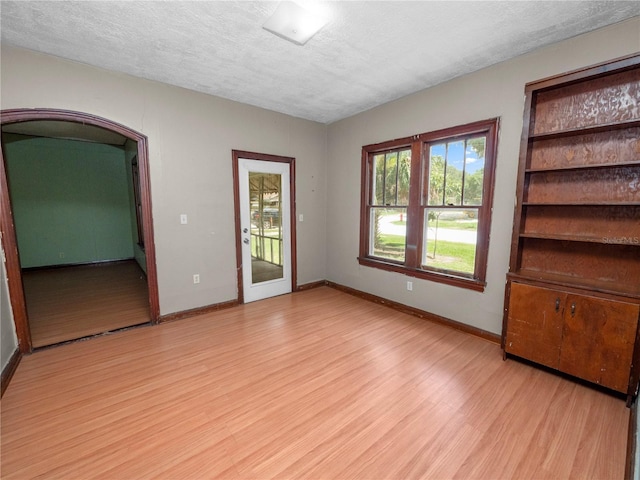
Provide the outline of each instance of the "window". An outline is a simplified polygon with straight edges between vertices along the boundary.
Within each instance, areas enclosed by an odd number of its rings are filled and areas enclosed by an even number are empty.
[[[494,119],[363,147],[360,264],[482,291],[485,285],[498,120]]]
[[[373,196],[370,212],[370,225],[374,228],[370,235],[373,239],[369,251],[370,255],[405,262],[406,234],[405,222],[409,201],[411,149],[399,149],[373,155],[372,192]],[[384,239],[384,244],[381,240],[381,222],[385,222],[384,229],[389,232]]]

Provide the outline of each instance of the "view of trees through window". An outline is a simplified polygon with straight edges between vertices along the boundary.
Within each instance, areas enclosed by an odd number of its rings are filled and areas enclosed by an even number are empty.
[[[371,213],[372,237],[374,241],[371,246],[371,254],[395,260],[404,260],[406,241],[406,216],[409,197],[411,158],[411,149],[402,149],[380,154],[374,156],[374,165],[373,186],[374,198]]]
[[[494,119],[436,132],[388,142],[363,148],[367,184],[363,201],[363,224],[360,263],[398,271],[408,267],[413,275],[423,271],[469,279],[477,283],[483,282],[486,266],[490,210],[495,150],[495,136],[497,121]]]
[[[427,197],[422,201],[425,205],[425,225],[422,265],[471,274],[474,272],[478,222],[478,207],[482,205],[482,195],[484,176],[484,154],[486,140],[485,136],[432,145],[429,149],[429,170],[425,169],[425,182],[428,186]],[[406,219],[409,196],[411,161],[411,149],[403,149],[374,155],[374,200],[371,211],[374,242],[370,254],[396,261],[404,261],[406,245]],[[462,206],[466,208],[449,208]]]
[[[426,266],[470,274],[474,273],[478,225],[478,207],[482,205],[482,193],[484,178],[484,157],[486,137],[479,137],[431,145],[429,151],[428,192],[425,223],[424,244],[422,262]],[[470,208],[448,208],[467,206]],[[428,208],[434,206],[442,208]]]

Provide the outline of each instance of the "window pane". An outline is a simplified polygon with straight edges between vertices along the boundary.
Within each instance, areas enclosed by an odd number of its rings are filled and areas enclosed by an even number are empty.
[[[373,173],[373,180],[374,184],[372,187],[372,191],[374,192],[373,205],[384,205],[384,166],[385,158],[384,154],[379,154],[374,156],[373,165],[374,172]]]
[[[478,219],[478,209],[439,209],[427,208],[425,212],[424,250],[422,262],[423,266],[473,275],[475,267]]]
[[[430,156],[428,177],[428,183],[429,187],[428,194],[428,205],[444,205],[444,173],[446,149],[446,144],[438,144],[430,147]]]
[[[396,205],[397,169],[398,152],[386,153],[386,168],[385,191],[384,205]]]
[[[411,150],[404,150],[400,152],[398,178],[398,205],[408,205],[409,201],[410,174],[411,168]]]
[[[457,141],[447,143],[446,165],[445,170],[445,205],[461,205],[462,199],[462,175],[464,167],[464,141]]]
[[[374,256],[397,261],[404,262],[405,256],[406,234],[406,208],[371,208],[371,214],[370,225],[371,225],[369,254]]]
[[[484,178],[485,152],[486,137],[479,137],[478,138],[468,139],[465,155],[464,199],[463,205],[482,205],[482,198]]]

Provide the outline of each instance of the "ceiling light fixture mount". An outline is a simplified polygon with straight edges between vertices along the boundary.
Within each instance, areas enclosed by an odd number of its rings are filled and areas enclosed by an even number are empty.
[[[280,37],[299,45],[303,45],[321,29],[328,21],[319,15],[306,9],[292,1],[281,1],[273,15],[264,23],[263,28],[268,31]]]

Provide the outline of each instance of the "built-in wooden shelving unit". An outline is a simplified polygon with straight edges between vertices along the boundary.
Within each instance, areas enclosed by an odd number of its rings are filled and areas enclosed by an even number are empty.
[[[506,290],[503,347],[505,354],[522,357],[626,394],[629,403],[637,392],[640,364],[638,329],[640,310],[640,54],[526,85],[526,103],[510,264]]]

